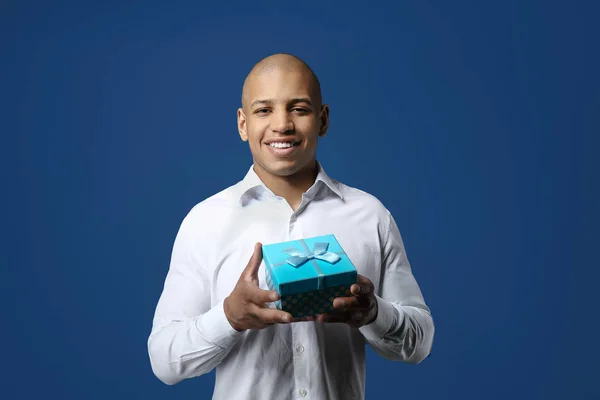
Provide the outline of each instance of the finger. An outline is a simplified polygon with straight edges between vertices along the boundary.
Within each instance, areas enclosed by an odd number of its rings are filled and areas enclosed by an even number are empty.
[[[361,311],[352,311],[354,312],[335,313],[323,314],[319,315],[317,320],[322,323],[344,323],[350,326],[355,327],[359,327],[364,317],[365,313]]]
[[[372,293],[374,290],[374,286],[372,282],[367,278],[359,274],[358,273],[357,283],[351,286],[351,293],[354,295],[366,295]]]
[[[265,303],[277,301],[281,298],[277,292],[278,291],[268,290],[264,290],[257,287],[251,286],[253,285],[248,285],[248,291],[246,294],[247,298],[253,303],[261,306],[265,304]]]
[[[283,323],[287,323],[292,322],[293,318],[291,314],[277,309],[257,308],[254,313],[262,322],[266,324]]]
[[[317,319],[318,322],[325,323],[343,323],[351,320],[351,315],[348,313],[343,313],[335,314],[327,313],[325,314],[320,314]]]
[[[317,320],[317,316],[315,315],[311,316],[294,318],[292,321],[293,322],[313,322]]]
[[[258,271],[263,259],[262,250],[262,245],[260,242],[256,242],[253,253],[246,267],[241,275],[241,279],[248,281],[254,281],[258,282]]]
[[[333,306],[336,308],[344,309],[349,308],[358,308],[363,306],[359,298],[355,297],[337,297],[339,298],[335,298],[333,302]]]

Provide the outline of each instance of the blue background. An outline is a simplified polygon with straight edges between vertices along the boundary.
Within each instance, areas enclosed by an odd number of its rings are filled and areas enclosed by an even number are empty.
[[[520,1],[413,1],[358,3],[125,1],[4,1],[0,3],[0,57],[2,212],[1,278],[2,324],[1,398],[11,399],[170,399],[211,398],[213,374],[169,387],[159,382],[151,372],[145,344],[168,266],[172,244],[181,220],[194,204],[241,179],[251,163],[249,148],[238,137],[235,117],[244,76],[257,60],[275,52],[289,52],[306,59],[321,79],[325,101],[332,107],[329,135],[320,144],[319,157],[330,176],[376,195],[393,213],[401,229],[413,269],[437,324],[433,355],[418,366],[385,361],[368,350],[368,399],[599,399],[597,299],[598,264],[593,251],[598,245],[598,112],[600,101],[597,7],[592,2]]]

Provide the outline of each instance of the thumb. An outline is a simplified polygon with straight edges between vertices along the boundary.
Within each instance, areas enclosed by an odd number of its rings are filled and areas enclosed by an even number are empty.
[[[253,281],[258,283],[258,271],[263,259],[262,250],[262,244],[259,242],[257,242],[254,247],[254,251],[246,267],[242,273],[241,278],[246,281]]]

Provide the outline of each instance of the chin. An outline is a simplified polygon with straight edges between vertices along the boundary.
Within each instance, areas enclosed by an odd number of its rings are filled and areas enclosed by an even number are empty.
[[[272,162],[260,163],[261,168],[268,173],[272,175],[283,177],[294,175],[303,169],[303,165],[297,161],[288,160],[284,162]]]
[[[274,175],[282,177],[294,175],[295,174],[301,170],[302,169],[296,166],[292,166],[284,167],[280,166],[278,167],[272,167],[268,169],[268,173],[269,172]]]

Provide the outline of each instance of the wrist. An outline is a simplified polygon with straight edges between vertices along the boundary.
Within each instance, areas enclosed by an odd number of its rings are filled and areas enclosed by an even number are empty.
[[[378,304],[376,299],[374,299],[374,305],[372,310],[369,314],[369,318],[368,319],[365,323],[364,325],[368,325],[373,323],[376,321],[378,314],[379,309],[378,308]]]
[[[392,303],[376,295],[375,296],[377,303],[377,313],[375,314],[375,318],[372,323],[365,325],[360,328],[361,333],[368,339],[379,339],[385,337],[395,324],[402,316],[399,309],[395,307]]]
[[[224,299],[223,306],[225,316],[227,320],[233,329],[239,332],[240,332],[244,331],[244,329],[238,326],[231,314],[231,310],[229,302],[231,301],[230,297],[229,296]]]

